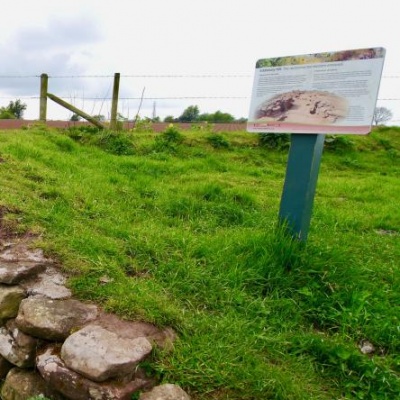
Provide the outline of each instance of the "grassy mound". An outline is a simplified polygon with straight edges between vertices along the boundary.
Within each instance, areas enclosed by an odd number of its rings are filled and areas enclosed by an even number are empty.
[[[400,128],[376,129],[369,137],[329,136],[323,157],[308,244],[305,248],[284,235],[276,225],[287,155],[287,142],[241,132],[215,133],[196,130],[181,133],[171,126],[165,133],[142,132],[56,131],[38,127],[27,130],[0,132],[0,209],[4,225],[41,234],[39,245],[50,255],[58,259],[71,278],[69,283],[77,297],[95,301],[108,310],[130,319],[140,319],[175,328],[180,336],[172,353],[158,352],[146,367],[163,380],[180,384],[196,399],[392,399],[400,397],[400,273],[398,267],[400,256],[400,214],[397,200],[400,196]],[[374,352],[365,354],[360,350],[365,342],[373,344]]]

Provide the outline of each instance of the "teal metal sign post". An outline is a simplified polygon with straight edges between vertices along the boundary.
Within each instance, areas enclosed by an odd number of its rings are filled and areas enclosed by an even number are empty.
[[[259,59],[256,65],[247,129],[250,132],[268,134],[291,133],[291,144],[279,214],[279,223],[287,228],[292,237],[304,242],[307,240],[324,141],[324,134],[368,134],[371,130],[371,125],[376,103],[386,50],[381,47],[367,48]]]
[[[306,241],[309,229],[320,164],[324,142],[324,135],[320,134],[296,134],[291,136],[291,142],[284,186],[280,204],[279,219],[280,223],[286,225],[290,234],[301,241]]]

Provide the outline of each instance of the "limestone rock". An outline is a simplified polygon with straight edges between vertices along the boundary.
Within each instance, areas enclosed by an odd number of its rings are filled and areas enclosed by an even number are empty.
[[[165,384],[154,387],[150,392],[140,394],[139,400],[190,400],[189,395],[178,386],[173,384]]]
[[[19,307],[21,302],[26,296],[24,290],[17,286],[9,286],[0,284],[0,320],[6,319],[13,318],[17,316]]]
[[[373,344],[367,340],[363,340],[360,344],[359,346],[360,350],[363,354],[371,354],[375,352],[376,350]]]
[[[8,261],[4,261],[0,260],[0,283],[11,284],[17,284],[22,280],[30,276],[35,275],[41,272],[46,268],[45,264],[30,261],[22,262]]]
[[[0,327],[0,354],[11,363],[19,367],[24,368],[33,367],[34,365],[36,355],[36,351],[41,341],[23,333],[17,328],[14,320],[9,320],[5,327]]]
[[[130,400],[133,393],[143,389],[148,389],[153,386],[153,382],[143,376],[134,378],[129,380],[112,380],[102,383],[97,383],[85,378],[81,375],[67,368],[65,364],[57,354],[57,348],[51,345],[45,352],[37,357],[37,369],[46,382],[69,399],[74,400]]]
[[[0,248],[2,251],[0,255],[0,260],[8,261],[23,262],[29,261],[38,263],[45,264],[53,263],[53,260],[45,257],[41,249],[33,249],[32,246],[33,242],[37,237],[28,233],[22,236],[23,237],[13,238],[13,242],[3,243]]]
[[[69,336],[65,341],[61,350],[61,357],[67,367],[96,382],[101,382],[110,378],[121,377],[127,375],[132,374],[136,365],[148,356],[152,350],[152,346],[146,338],[142,337],[134,339],[125,339],[120,337],[115,333],[95,325],[89,325]]]
[[[45,271],[42,272],[36,276],[29,278],[21,282],[20,286],[25,289],[26,293],[30,296],[43,296],[54,300],[57,299],[66,299],[71,297],[72,295],[71,291],[66,287],[65,288],[66,278],[62,274],[53,267],[47,267]]]
[[[68,337],[72,330],[81,328],[82,326],[96,318],[98,311],[96,306],[92,305],[88,305],[76,300],[69,299],[65,300],[53,300],[45,298],[29,297],[21,302],[20,308],[16,320],[17,325],[20,330],[32,336],[49,340],[63,340]]]
[[[173,348],[173,343],[176,338],[175,332],[170,328],[160,329],[154,325],[143,321],[132,321],[122,320],[113,314],[105,313],[99,313],[99,317],[90,325],[97,325],[109,331],[118,334],[119,338],[130,339],[135,339],[139,337],[146,337],[150,342],[155,344],[156,346],[165,350],[169,350]]]
[[[1,396],[2,400],[25,400],[31,397],[40,395],[48,397],[54,400],[61,400],[64,398],[54,391],[50,389],[46,383],[37,372],[24,370],[17,368],[13,368],[7,375],[6,379],[1,391]]]

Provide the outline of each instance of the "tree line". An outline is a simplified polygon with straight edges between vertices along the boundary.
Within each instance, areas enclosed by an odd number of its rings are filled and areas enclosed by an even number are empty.
[[[235,117],[228,113],[218,110],[213,113],[200,113],[199,107],[196,105],[191,105],[185,109],[179,117],[175,117],[171,115],[165,117],[163,122],[174,123],[174,122],[189,123],[201,122],[214,123],[242,123],[248,120],[244,118],[235,119]],[[26,104],[19,99],[18,99],[14,101],[10,101],[6,107],[0,107],[0,119],[23,119],[24,112],[27,108]],[[391,120],[394,117],[392,111],[385,107],[376,107],[373,116],[373,125],[381,125]],[[143,118],[152,122],[161,122],[159,117],[147,118]],[[70,119],[72,121],[77,121],[81,118],[74,113]],[[103,115],[102,114],[95,117],[104,122],[105,118]],[[118,119],[122,121],[128,120],[118,113]]]
[[[158,117],[152,117],[154,118],[146,117],[142,119],[145,121],[153,122],[182,123],[194,123],[198,122],[217,123],[243,123],[248,122],[246,118],[235,119],[235,117],[228,113],[219,110],[213,113],[200,113],[199,107],[196,105],[191,105],[184,110],[180,116],[176,117],[171,115],[167,116],[162,120]],[[385,107],[375,107],[372,124],[376,126],[381,125],[391,120],[393,117],[392,111]],[[96,115],[92,116],[100,121],[105,121],[106,119],[104,115]],[[122,114],[118,113],[117,118],[120,121],[129,121]],[[72,121],[76,121],[80,120],[80,116],[73,114],[70,120]]]
[[[23,119],[23,115],[25,110],[27,109],[27,105],[24,103],[22,103],[20,99],[15,100],[17,101],[10,101],[7,107],[0,107],[0,119]]]
[[[219,110],[213,113],[200,113],[199,107],[196,105],[192,105],[187,107],[180,116],[176,118],[172,116],[165,117],[163,122],[183,122],[181,123],[190,122],[197,122],[220,123],[232,123],[239,122],[239,123],[248,121],[245,118],[235,119],[235,117],[230,114]]]
[[[200,113],[199,107],[196,105],[191,105],[184,110],[180,116],[176,117],[169,115],[162,120],[157,116],[141,118],[142,120],[152,122],[163,122],[172,123],[176,122],[187,123],[203,122],[214,123],[242,123],[247,121],[247,118],[242,118],[236,119],[233,115],[219,110],[213,113]],[[117,120],[122,121],[128,121],[128,118],[124,117],[121,113],[117,113]],[[105,121],[106,117],[103,115],[94,115],[93,117],[101,121]],[[77,114],[73,114],[70,120],[73,121],[77,121],[81,119]]]

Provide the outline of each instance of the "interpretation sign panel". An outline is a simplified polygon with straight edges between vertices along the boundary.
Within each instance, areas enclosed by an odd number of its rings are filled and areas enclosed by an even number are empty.
[[[385,54],[385,48],[371,48],[320,53],[257,60],[250,109],[247,127],[248,132],[283,133],[368,134],[371,130],[372,121],[377,99]]]

